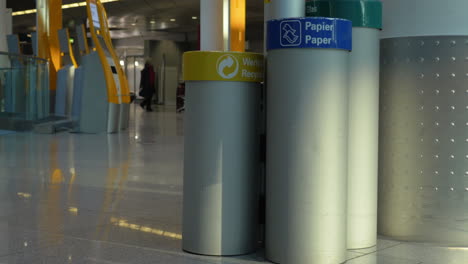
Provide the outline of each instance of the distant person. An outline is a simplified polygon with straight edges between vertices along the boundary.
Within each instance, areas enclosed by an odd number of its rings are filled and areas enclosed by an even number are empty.
[[[181,112],[185,111],[185,83],[183,82],[181,83],[179,83],[177,90],[177,102],[176,100],[177,109],[176,111],[180,113]]]
[[[141,75],[140,90],[139,95],[144,98],[143,102],[139,105],[144,109],[148,112],[152,112],[153,111],[151,106],[152,104],[152,99],[155,93],[155,83],[156,77],[153,65],[149,62],[145,62],[145,68],[142,70]]]

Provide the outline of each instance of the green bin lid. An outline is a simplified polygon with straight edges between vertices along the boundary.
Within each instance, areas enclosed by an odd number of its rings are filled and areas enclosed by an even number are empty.
[[[313,17],[333,17],[333,7],[330,0],[307,0],[306,3],[306,16]]]
[[[306,0],[306,16],[320,16],[341,18],[351,20],[353,23],[353,27],[362,27],[382,29],[382,2],[379,0]]]

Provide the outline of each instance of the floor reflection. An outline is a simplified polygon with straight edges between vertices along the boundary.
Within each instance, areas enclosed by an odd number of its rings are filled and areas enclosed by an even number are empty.
[[[221,263],[232,264],[265,263],[262,251],[252,255],[230,258],[218,258],[190,255],[181,251],[182,208],[183,134],[183,114],[175,114],[175,108],[158,108],[156,112],[147,113],[138,108],[132,108],[131,129],[119,135],[96,135],[63,133],[55,135],[17,134],[0,135],[0,263],[160,263],[169,264]],[[379,246],[369,251],[350,252],[350,263],[368,264],[421,263],[424,253],[412,254],[406,249],[412,245],[380,239]],[[468,256],[466,251],[444,251],[440,256],[449,256],[459,264]],[[426,247],[412,248],[414,252],[425,252]],[[456,262],[433,262],[435,264]]]

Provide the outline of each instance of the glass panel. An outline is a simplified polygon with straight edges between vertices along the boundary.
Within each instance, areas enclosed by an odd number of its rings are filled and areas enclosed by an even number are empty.
[[[14,120],[35,122],[49,117],[50,110],[49,74],[49,65],[47,60],[29,56],[0,52],[0,119],[2,122]]]

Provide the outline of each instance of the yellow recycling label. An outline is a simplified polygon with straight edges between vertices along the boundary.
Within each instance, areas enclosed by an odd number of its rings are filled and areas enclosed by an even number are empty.
[[[229,52],[217,52],[196,51],[192,52],[185,52],[183,58],[183,72],[185,81],[217,81],[252,82],[263,82],[264,76],[264,59],[263,55],[255,53]]]

